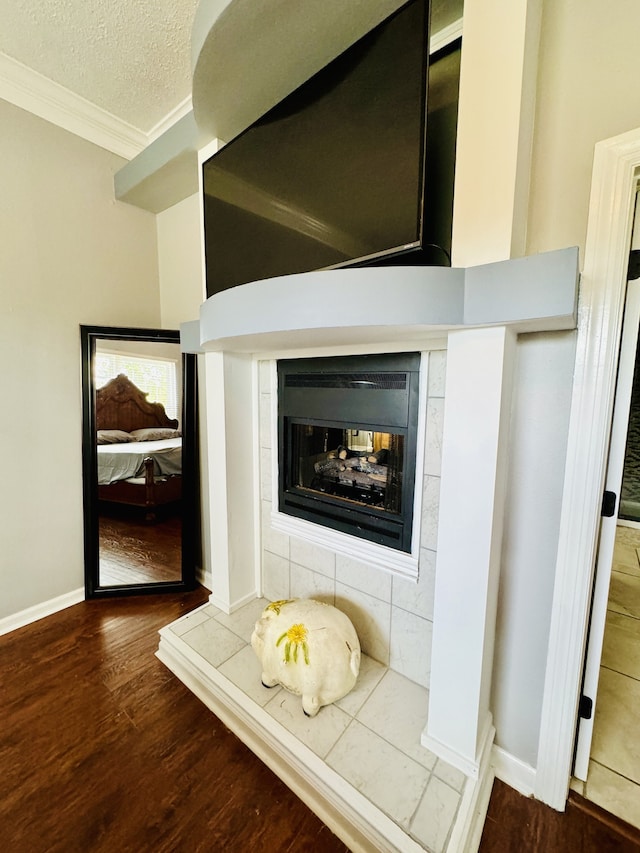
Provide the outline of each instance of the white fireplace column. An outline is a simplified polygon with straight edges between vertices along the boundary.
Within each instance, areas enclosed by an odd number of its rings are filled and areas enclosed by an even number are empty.
[[[213,352],[205,354],[204,401],[204,436],[206,451],[203,455],[205,470],[203,494],[203,513],[208,522],[204,524],[206,561],[210,568],[212,589],[211,602],[228,614],[257,596],[255,540],[257,526],[255,492],[257,479],[254,456],[257,421],[255,402],[256,379],[254,362],[250,355],[225,352]]]
[[[441,485],[438,533],[430,691],[428,722],[422,740],[424,745],[471,776],[477,777],[483,757],[489,753],[494,733],[489,705],[505,493],[506,469],[513,368],[516,351],[516,336],[514,330],[503,326],[450,332],[448,341]]]

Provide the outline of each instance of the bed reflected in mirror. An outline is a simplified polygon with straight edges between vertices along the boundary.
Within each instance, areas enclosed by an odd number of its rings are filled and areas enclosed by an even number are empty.
[[[195,357],[181,355],[178,332],[82,327],[84,383],[85,565],[87,597],[130,592],[171,590],[193,585],[195,563],[193,542],[197,535],[194,525],[195,445],[193,407]]]

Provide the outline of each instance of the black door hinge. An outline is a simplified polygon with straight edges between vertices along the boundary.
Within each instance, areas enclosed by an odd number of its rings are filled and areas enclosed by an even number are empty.
[[[584,694],[580,696],[579,707],[579,717],[583,719],[587,720],[591,719],[592,715],[593,707],[593,700],[585,695]]]
[[[636,249],[630,251],[627,276],[627,281],[631,281],[640,278],[640,250]]]
[[[602,503],[601,514],[602,517],[612,517],[615,513],[617,497],[615,493],[611,491],[604,491]]]

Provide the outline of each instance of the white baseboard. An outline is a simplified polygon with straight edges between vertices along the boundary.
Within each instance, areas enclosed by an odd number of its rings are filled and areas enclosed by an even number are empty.
[[[225,613],[229,614],[233,613],[245,605],[255,600],[257,595],[255,590],[246,595],[242,598],[235,601],[230,604],[223,600],[216,597],[215,593],[212,592],[209,599],[210,603]],[[203,584],[207,589],[211,589],[211,586],[207,586]]]
[[[454,826],[446,853],[477,853],[480,843],[494,779],[492,756],[492,746],[495,735],[495,729],[492,723],[491,715],[488,715],[480,741],[479,751],[473,774],[469,779],[475,782],[466,786],[460,806],[458,818]]]
[[[207,590],[211,591],[213,582],[212,573],[210,570],[205,570],[201,567],[196,567],[196,581]]]
[[[495,777],[525,796],[533,796],[535,788],[536,774],[535,768],[517,758],[500,747],[494,744],[491,753],[491,761],[494,769]]]
[[[30,607],[22,611],[0,619],[0,636],[39,620],[85,600],[85,591],[83,587],[57,597]]]
[[[495,729],[492,722],[492,715],[488,713],[480,735],[478,753],[473,761],[432,736],[426,730],[422,733],[421,740],[422,745],[451,765],[462,771],[466,775],[473,779],[479,779],[481,766],[489,754],[495,735]]]

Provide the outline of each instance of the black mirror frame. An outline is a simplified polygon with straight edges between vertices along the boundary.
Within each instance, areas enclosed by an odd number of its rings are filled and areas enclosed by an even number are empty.
[[[99,586],[99,530],[97,468],[97,448],[95,438],[95,385],[93,377],[93,365],[97,339],[143,341],[165,343],[180,343],[179,331],[116,327],[90,326],[81,325],[83,438],[82,443],[84,527],[85,595],[87,599],[115,596],[187,591],[196,587],[196,564],[200,557],[200,518],[198,429],[197,360],[194,354],[182,354],[183,381],[182,398],[183,477],[182,488],[182,553],[181,580],[114,586]]]

